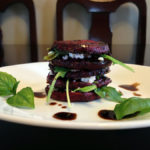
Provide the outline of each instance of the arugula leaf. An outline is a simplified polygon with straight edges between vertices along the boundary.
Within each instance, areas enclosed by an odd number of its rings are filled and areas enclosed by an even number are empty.
[[[50,86],[47,97],[47,103],[49,103],[50,99],[51,96],[54,89],[55,84],[57,80],[61,75],[61,72],[58,72],[54,78]]]
[[[66,85],[66,93],[68,105],[69,109],[71,106],[69,93],[69,80],[67,80]]]
[[[54,78],[51,85],[50,86],[48,93],[47,99],[47,103],[51,102],[50,101],[50,98],[54,89],[55,84],[58,78],[60,77],[64,78],[66,74],[68,71],[64,71],[66,70],[59,72],[58,72]],[[58,71],[58,70],[57,69],[57,71]]]
[[[50,49],[51,48],[47,48],[48,54],[47,56],[44,56],[44,60],[50,61],[54,59],[60,55],[64,55],[69,54],[67,52],[63,52],[58,50],[56,48]]]
[[[0,72],[0,96],[9,96],[15,94],[16,94],[16,90],[18,86],[19,81],[18,83],[17,80],[11,75],[5,72]]]
[[[10,96],[7,100],[7,103],[12,106],[18,107],[33,108],[35,107],[34,102],[34,94],[31,88],[27,87],[28,88],[25,88],[20,91],[15,95],[11,97]]]
[[[66,52],[64,51],[60,51],[56,48],[53,48],[53,51],[57,52],[59,55],[67,55],[68,54],[67,50]]]
[[[57,65],[54,69],[54,71],[55,73],[60,72],[66,72],[70,71],[70,69],[62,67],[58,67]]]
[[[119,104],[118,103],[115,107],[114,111],[116,115],[116,118],[119,120],[129,115],[131,115],[137,113],[137,115],[140,115],[145,113],[150,112],[150,98],[144,98],[132,97]]]
[[[83,92],[89,92],[94,90],[98,88],[97,87],[96,85],[90,85],[92,86],[87,86],[82,88],[78,88],[72,91],[74,92],[78,91]]]
[[[123,101],[127,99],[120,97],[122,96],[120,92],[119,92],[115,89],[116,88],[105,86],[104,87],[95,89],[95,93],[101,97],[102,98],[106,98],[108,100],[120,103],[125,102]]]
[[[131,68],[131,67],[116,59],[108,55],[104,54],[103,53],[102,57],[112,61],[114,64],[118,64],[127,69],[133,72],[134,72],[133,68]]]
[[[47,56],[44,56],[44,60],[45,60],[49,61],[54,59],[59,56],[59,53],[55,51],[50,51]]]

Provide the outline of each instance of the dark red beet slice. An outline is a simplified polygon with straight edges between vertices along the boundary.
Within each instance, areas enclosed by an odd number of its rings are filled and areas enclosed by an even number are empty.
[[[75,89],[80,87],[81,88],[87,86],[93,85],[92,83],[88,83],[79,81],[75,81],[74,83],[74,81],[70,81],[69,84],[69,89]],[[98,86],[97,87],[101,88],[100,87],[108,85],[111,81],[112,80],[106,77],[103,77],[101,78],[94,83],[94,84]],[[57,88],[62,89],[66,88],[66,79],[58,78],[60,79],[57,79],[55,86]],[[48,75],[47,79],[47,83],[51,84],[54,78],[54,76],[52,75]]]
[[[97,55],[104,54],[108,54],[110,50],[109,49],[108,45],[104,43],[99,41],[99,42],[94,41],[90,40],[75,40],[71,41],[55,41],[52,47],[52,49],[55,48],[58,50],[66,52],[74,53],[78,53],[93,54],[99,54]]]
[[[103,75],[108,73],[109,71],[109,67],[104,68],[99,70],[94,70],[90,71],[84,70],[75,71],[75,72],[70,71],[66,74],[66,78],[71,79],[76,79],[74,80],[80,79],[84,77],[84,78],[94,76],[98,76],[96,75],[100,76],[104,76]],[[54,67],[51,65],[49,65],[52,72],[55,74],[54,71]]]
[[[51,61],[52,63],[52,65],[62,67],[71,69],[84,70],[98,70],[104,68],[105,68],[111,65],[112,63],[111,61],[104,59],[106,60],[102,63],[101,61],[93,61],[77,60],[73,60],[75,59],[69,60],[55,59]]]
[[[80,92],[69,92],[69,94],[71,102],[86,102],[96,100],[100,98],[100,97],[93,92],[82,93]],[[51,98],[55,100],[62,101],[67,101],[66,92],[56,91],[55,90],[52,94]],[[46,88],[46,91],[48,91],[48,88]]]

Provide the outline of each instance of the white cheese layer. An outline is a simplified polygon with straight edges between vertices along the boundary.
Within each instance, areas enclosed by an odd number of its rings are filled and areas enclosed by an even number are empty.
[[[100,61],[104,61],[104,58],[103,57],[99,57],[98,60]]]
[[[68,55],[66,55],[61,58],[64,60],[68,60]]]
[[[90,76],[92,77],[82,78],[81,77],[81,81],[84,82],[88,83],[92,83],[96,80],[96,76]]]
[[[84,59],[84,54],[80,54],[76,53],[78,54],[69,53],[69,57],[71,58],[80,59]]]

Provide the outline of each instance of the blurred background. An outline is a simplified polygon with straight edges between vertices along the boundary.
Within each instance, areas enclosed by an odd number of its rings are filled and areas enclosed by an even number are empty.
[[[14,4],[8,8],[4,13],[0,13],[0,25],[2,29],[3,33],[3,37],[2,42],[4,46],[4,50],[5,56],[4,60],[6,65],[9,65],[28,62],[29,58],[29,52],[26,50],[29,49],[29,33],[28,22],[29,24],[28,12],[25,6],[21,4]],[[137,33],[138,15],[139,15],[137,7],[131,3],[126,3],[119,8],[118,8],[116,12],[111,14],[111,28],[113,32],[113,46],[112,48],[113,56],[120,60],[128,63],[132,63],[135,48],[134,46],[136,43],[137,37]],[[36,18],[37,33],[38,47],[38,61],[43,61],[43,56],[47,54],[46,48],[51,46],[56,38],[56,4],[57,0],[33,0],[35,6]],[[88,32],[90,28],[91,23],[90,22],[91,17],[89,13],[85,9],[79,5],[75,4],[71,4],[65,8],[64,15],[64,39],[67,40],[84,39],[88,39]],[[148,28],[150,25],[150,1],[147,0],[147,29],[145,61],[144,65],[150,65],[150,58],[149,60],[150,52],[150,28]]]

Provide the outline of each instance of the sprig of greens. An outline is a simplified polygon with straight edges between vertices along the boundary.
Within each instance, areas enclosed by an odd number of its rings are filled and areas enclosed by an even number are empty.
[[[93,91],[99,96],[102,98],[106,98],[105,99],[119,103],[121,103],[126,99],[121,97],[122,96],[120,92],[118,92],[115,88],[108,86],[106,86],[99,88],[98,89],[96,85],[90,85],[92,86],[87,86],[82,88],[78,88],[72,91],[75,92],[79,91],[82,92],[89,92]]]
[[[51,102],[50,101],[50,98],[54,89],[55,84],[57,80],[61,75],[61,72],[58,72],[54,78],[49,88],[49,89],[47,97],[47,103]]]
[[[69,80],[67,80],[66,85],[66,93],[68,105],[69,109],[71,106],[71,105],[69,93]]]
[[[49,61],[53,60],[54,59],[60,55],[65,55],[68,53],[60,51],[59,51],[55,48],[52,49],[48,48],[47,51],[48,51],[48,55],[46,56],[44,56],[44,60]]]
[[[44,60],[49,61],[50,61],[54,59],[59,56],[59,53],[56,51],[50,51],[47,56],[44,56]]]
[[[72,91],[75,92],[79,91],[82,92],[89,92],[94,90],[98,88],[97,87],[96,85],[89,85],[91,86],[87,86],[82,88],[78,88]]]
[[[134,72],[133,68],[131,68],[131,67],[116,59],[108,55],[104,54],[103,53],[102,57],[112,61],[114,64],[118,64],[127,69],[133,72]]]
[[[54,69],[55,74],[56,73],[61,72],[66,72],[70,71],[70,69],[62,67],[60,67],[56,66]]]
[[[60,77],[64,78],[66,74],[66,73],[70,70],[65,68],[59,67],[55,67],[54,69],[54,73],[55,71],[57,73],[53,80],[51,85],[50,86],[47,97],[47,103],[51,102],[50,101],[50,98],[54,89],[55,84],[58,78]]]
[[[17,78],[15,78],[11,75],[5,72],[0,72],[0,96],[4,97],[5,96],[10,96],[7,99],[7,103],[12,106],[26,108],[32,108],[36,107],[34,105],[34,95],[32,89],[28,87],[23,89],[17,93],[17,88],[19,83],[20,82],[15,79]]]

